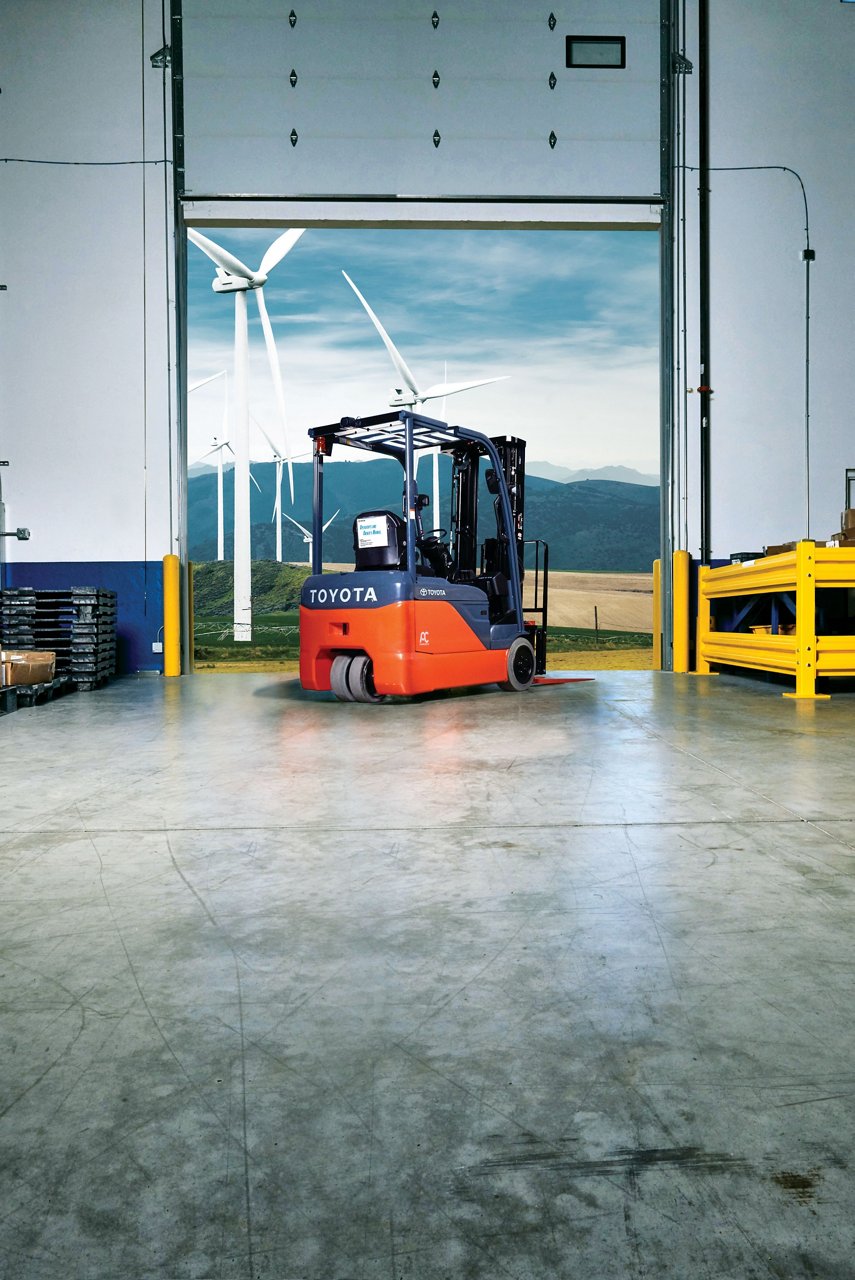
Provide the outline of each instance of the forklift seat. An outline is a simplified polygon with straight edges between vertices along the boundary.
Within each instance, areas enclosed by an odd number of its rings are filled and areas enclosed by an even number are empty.
[[[401,516],[386,510],[373,510],[358,514],[353,523],[353,543],[356,571],[406,568],[406,524]]]

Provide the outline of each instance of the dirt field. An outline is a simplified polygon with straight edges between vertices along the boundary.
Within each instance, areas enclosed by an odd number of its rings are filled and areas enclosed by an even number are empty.
[[[617,574],[552,571],[549,576],[549,624],[555,626],[594,628],[594,606],[597,610],[599,628],[606,630],[652,632],[652,573]],[[526,603],[533,588],[533,574],[526,574]]]
[[[606,670],[622,671],[633,670],[652,670],[653,650],[649,649],[608,649],[562,652],[547,651],[547,668],[549,672],[557,672],[567,670],[579,670],[583,671]]]

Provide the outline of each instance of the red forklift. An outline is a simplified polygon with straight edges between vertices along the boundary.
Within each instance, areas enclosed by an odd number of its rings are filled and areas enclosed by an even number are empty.
[[[312,573],[303,584],[300,611],[300,678],[303,689],[331,690],[343,701],[381,702],[388,696],[410,696],[457,687],[497,683],[502,690],[523,691],[545,670],[548,591],[548,546],[540,540],[524,540],[525,442],[514,437],[489,438],[479,432],[428,418],[410,408],[311,429],[314,463]],[[402,512],[380,508],[361,512],[353,521],[354,571],[322,573],[324,460],[341,447],[397,459],[403,471]],[[451,507],[448,528],[431,527],[425,515],[431,499],[416,487],[417,460],[427,451],[439,451],[451,459]],[[533,546],[535,583],[531,608],[523,605],[525,547]],[[482,508],[488,508],[486,537],[479,530],[479,488]]]

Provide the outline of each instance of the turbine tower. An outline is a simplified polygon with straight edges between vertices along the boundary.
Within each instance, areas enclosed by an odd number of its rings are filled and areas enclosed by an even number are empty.
[[[197,460],[193,465],[200,463],[213,454],[217,454],[217,521],[218,561],[223,561],[225,557],[224,512],[223,456],[227,448],[234,458],[234,451],[228,438],[220,441],[214,438],[211,449]],[[260,493],[262,488],[249,468],[249,479]]]
[[[282,515],[281,488],[283,469],[287,456],[282,454],[260,423],[256,423],[272,451],[275,464],[275,495],[273,511],[271,520],[276,522],[276,560],[282,563]],[[293,502],[293,488],[292,490],[292,504]]]
[[[218,518],[217,527],[217,561],[224,561],[224,507],[223,484],[223,452],[226,447],[234,455],[228,436],[228,370],[222,370],[197,382],[188,389],[188,395],[221,377],[224,377],[224,396],[221,438],[214,437],[211,449],[196,461],[201,462],[216,453]]]
[[[246,295],[249,290],[255,293],[276,397],[287,447],[283,391],[278,358],[263,292],[269,273],[293,247],[303,233],[303,228],[289,229],[276,239],[265,252],[258,269],[254,271],[229,252],[190,227],[187,233],[190,240],[215,263],[217,269],[212,288],[216,293],[233,293],[235,301],[234,397],[235,401],[234,538],[234,641],[250,642],[252,637],[249,435],[248,351],[248,324]],[[293,478],[289,454],[288,464],[293,496]]]

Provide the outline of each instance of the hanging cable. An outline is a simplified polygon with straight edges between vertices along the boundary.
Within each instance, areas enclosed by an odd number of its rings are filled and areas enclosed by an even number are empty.
[[[9,157],[0,157],[0,163],[5,163],[74,167],[120,167],[171,164],[168,159],[151,159],[108,161],[88,161],[54,160],[31,158]]]

